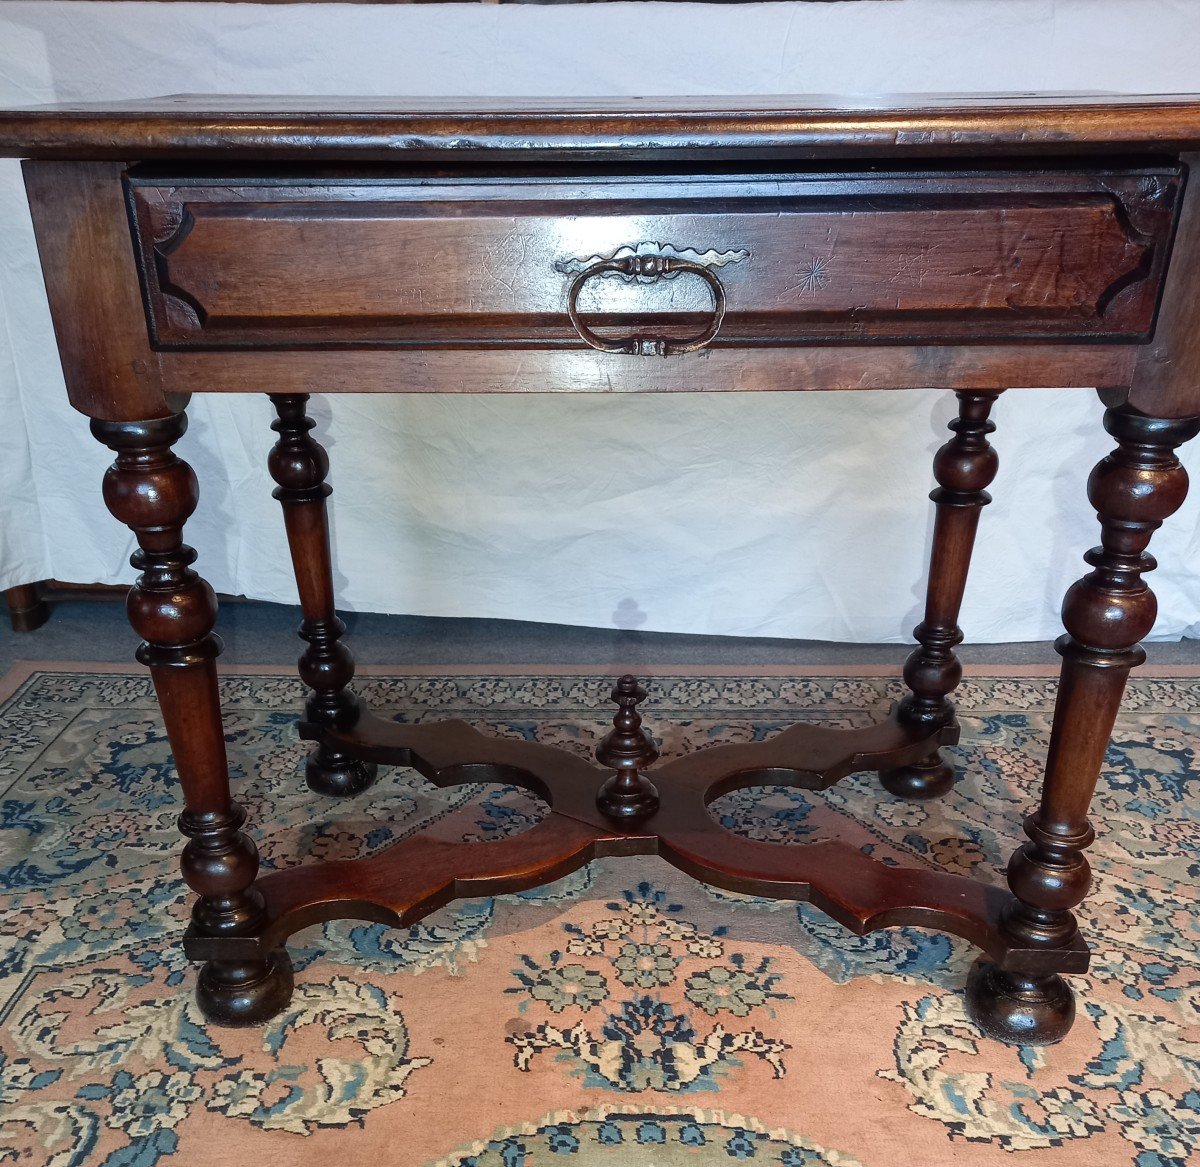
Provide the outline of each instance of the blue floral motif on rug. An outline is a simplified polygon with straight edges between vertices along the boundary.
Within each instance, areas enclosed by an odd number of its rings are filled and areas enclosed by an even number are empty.
[[[1094,949],[1091,973],[1076,979],[1080,1015],[1067,1042],[1047,1049],[1011,1049],[983,1039],[964,1016],[960,987],[974,952],[960,940],[908,927],[855,937],[809,907],[706,889],[654,858],[600,861],[544,889],[454,904],[407,930],[341,921],[293,937],[298,989],[288,1010],[259,1031],[208,1028],[190,998],[195,973],[178,946],[190,899],[178,875],[178,787],[148,680],[136,672],[34,671],[0,709],[0,1162],[53,1167],[182,1167],[186,1164],[384,1162],[420,1167],[671,1166],[745,1162],[783,1167],[887,1167],[921,1164],[1177,1167],[1200,1162],[1200,808],[1194,798],[1200,679],[1134,680],[1095,801],[1094,887],[1079,920]],[[760,787],[726,794],[711,811],[728,830],[786,844],[839,835],[885,863],[916,864],[999,882],[1044,765],[1054,682],[1045,677],[973,677],[960,692],[962,778],[947,798],[923,805],[892,800],[870,774],[855,775],[824,793]],[[289,676],[237,675],[223,680],[232,779],[266,866],[368,855],[420,828],[485,842],[527,829],[543,811],[530,795],[497,786],[436,790],[409,770],[389,771],[367,796],[335,804],[307,792],[294,722],[304,694]],[[801,718],[852,726],[874,720],[897,693],[895,682],[871,677],[662,677],[644,710],[668,757],[716,742],[754,740]],[[605,727],[604,683],[591,676],[364,677],[367,701],[413,720],[460,716],[492,734],[538,740],[588,755]]]

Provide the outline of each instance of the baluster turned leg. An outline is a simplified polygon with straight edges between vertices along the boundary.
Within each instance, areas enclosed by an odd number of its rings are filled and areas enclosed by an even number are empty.
[[[297,667],[302,680],[313,691],[306,702],[306,717],[316,727],[350,727],[359,717],[360,701],[349,687],[354,675],[354,657],[341,639],[346,627],[335,613],[332,562],[325,501],[332,490],[326,482],[329,461],[325,449],[309,434],[315,423],[306,414],[307,394],[269,395],[279,417],[271,426],[280,436],[269,456],[269,470],[277,486],[273,496],[281,501],[303,616],[298,635],[308,643]],[[377,765],[348,756],[320,741],[311,752],[305,770],[309,788],[321,794],[343,796],[358,794],[369,787],[377,776]]]
[[[950,723],[956,714],[949,696],[961,681],[962,667],[953,650],[964,638],[957,624],[981,508],[992,500],[985,488],[995,477],[998,456],[986,438],[996,427],[988,418],[999,392],[958,391],[959,416],[948,424],[955,436],[940,448],[934,459],[934,475],[939,485],[930,495],[936,510],[924,620],[913,631],[919,643],[905,664],[904,679],[911,692],[900,704],[900,714],[906,721],[934,728]],[[954,767],[937,749],[916,763],[881,771],[881,784],[892,794],[911,799],[929,799],[946,793],[954,783]]]
[[[242,830],[246,814],[231,798],[215,661],[223,646],[213,631],[218,606],[212,588],[190,567],[196,553],[182,542],[183,527],[198,503],[195,473],[170,449],[186,430],[185,414],[143,422],[91,422],[93,435],[118,455],[104,477],[104,498],[110,512],[134,531],[140,547],[131,560],[140,575],[127,600],[132,628],[144,638],[136,657],[150,669],[184,795],[185,808],[179,818],[180,831],[188,838],[180,864],[185,881],[199,895],[192,912],[194,930],[207,937],[254,935],[262,921],[264,902],[254,886],[259,861],[254,843]],[[292,994],[292,971],[283,951],[265,960],[207,962],[200,972],[197,996],[202,1011],[211,1021],[228,1025],[256,1025],[283,1009]]]
[[[1157,602],[1141,575],[1156,565],[1145,550],[1154,531],[1183,504],[1189,480],[1173,451],[1200,431],[1200,417],[1169,420],[1151,418],[1124,406],[1106,411],[1104,425],[1119,447],[1099,463],[1089,478],[1088,495],[1101,523],[1101,544],[1084,557],[1094,570],[1070,587],[1063,603],[1064,636],[1055,644],[1063,659],[1041,802],[1023,828],[1030,839],[1012,855],[1007,880],[1015,898],[1003,924],[1008,935],[1026,946],[1052,950],[1071,943],[1078,931],[1072,910],[1086,897],[1091,871],[1083,852],[1095,835],[1086,817],[1130,670],[1146,658],[1138,641],[1152,630]],[[1001,970],[982,957],[973,966],[967,988],[968,1011],[987,1034],[1008,1042],[1052,1043],[1066,1036],[1075,1015],[1071,990],[1060,975],[1031,975]]]

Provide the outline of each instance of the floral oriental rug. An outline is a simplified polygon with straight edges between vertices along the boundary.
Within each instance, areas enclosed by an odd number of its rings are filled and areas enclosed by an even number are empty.
[[[405,1167],[910,1167],[951,1163],[979,1167],[1175,1167],[1200,1161],[1200,808],[1185,789],[1196,775],[1200,677],[1146,675],[1133,682],[1096,801],[1095,886],[1080,920],[1095,950],[1091,974],[1077,978],[1079,1020],[1061,1046],[1014,1049],[983,1039],[964,1017],[960,988],[974,952],[962,941],[911,928],[854,937],[806,906],[733,895],[697,884],[657,859],[603,860],[541,890],[454,904],[407,931],[336,922],[293,937],[297,987],[291,1008],[260,1031],[207,1028],[192,1000],[193,970],[179,948],[189,897],[177,874],[177,786],[147,677],[127,670],[37,665],[9,674],[0,723],[0,1163],[54,1167],[395,1164]],[[713,807],[728,828],[772,841],[842,835],[883,860],[922,864],[998,882],[1036,792],[1048,737],[1053,677],[997,671],[969,677],[960,694],[962,779],[948,798],[928,805],[897,802],[861,773],[820,795],[771,787],[733,793]],[[294,725],[302,689],[279,670],[239,670],[223,676],[234,793],[245,805],[266,866],[370,853],[431,822],[453,837],[485,840],[523,829],[540,813],[532,797],[498,786],[436,790],[409,770],[388,770],[371,792],[341,804],[307,792]],[[654,675],[644,711],[666,754],[771,734],[797,718],[860,725],[886,709],[898,686],[882,669],[802,677],[729,672],[694,677]],[[486,731],[589,752],[606,727],[604,668],[589,676],[481,669],[468,675],[388,672],[361,678],[367,700],[411,720],[460,715]]]

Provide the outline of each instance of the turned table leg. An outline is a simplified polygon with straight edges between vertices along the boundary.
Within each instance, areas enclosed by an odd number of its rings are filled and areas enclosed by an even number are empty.
[[[180,414],[143,422],[92,421],[92,434],[118,455],[104,477],[104,498],[110,512],[134,531],[140,547],[131,560],[141,574],[127,599],[132,628],[144,638],[136,657],[150,669],[184,796],[185,808],[179,818],[180,831],[188,838],[180,863],[185,881],[198,895],[192,914],[194,930],[207,937],[254,935],[263,920],[263,899],[254,886],[259,859],[253,842],[242,830],[246,814],[231,798],[215,661],[223,646],[213,631],[217,609],[214,591],[190,566],[196,553],[182,542],[183,527],[198,503],[198,489],[193,469],[170,448],[186,431],[186,415]],[[200,971],[197,996],[202,1012],[212,1021],[227,1025],[252,1025],[264,1021],[286,1005],[292,993],[292,970],[285,953],[277,952],[264,960],[208,961]]]
[[[1156,565],[1145,550],[1154,531],[1184,502],[1189,478],[1175,455],[1176,448],[1200,432],[1200,417],[1169,420],[1150,418],[1126,406],[1107,409],[1104,424],[1119,446],[1096,466],[1088,481],[1088,496],[1101,522],[1101,544],[1084,557],[1093,570],[1069,588],[1062,607],[1066,634],[1055,644],[1063,659],[1040,807],[1024,823],[1029,840],[1016,851],[1008,866],[1008,884],[1014,896],[1003,925],[1009,937],[1032,948],[1056,949],[1071,943],[1078,931],[1072,910],[1084,899],[1090,884],[1090,869],[1083,852],[1095,837],[1087,815],[1130,670],[1146,658],[1139,640],[1152,630],[1157,601],[1141,575]],[[973,966],[967,988],[968,1013],[987,1034],[1009,1042],[1052,1043],[1065,1037],[1074,1019],[1073,993],[1061,976],[1004,971],[982,957]]]
[[[953,650],[964,638],[957,624],[981,508],[992,500],[985,488],[995,478],[998,456],[986,438],[996,427],[988,418],[999,391],[958,391],[959,416],[948,425],[955,435],[938,450],[933,464],[938,487],[929,495],[936,507],[925,615],[913,633],[919,643],[905,664],[904,679],[911,693],[900,702],[899,714],[904,720],[932,728],[952,722],[955,710],[949,696],[961,681],[962,668]],[[954,784],[954,767],[936,750],[913,764],[880,771],[881,782],[889,792],[904,798],[926,799],[945,794]]]
[[[349,686],[354,676],[354,657],[341,639],[346,627],[335,613],[332,564],[326,501],[331,489],[325,480],[328,472],[328,453],[309,433],[315,424],[306,414],[307,394],[269,395],[279,417],[271,426],[280,435],[268,458],[269,471],[278,485],[272,495],[281,502],[303,616],[298,635],[308,644],[298,663],[299,675],[312,692],[306,703],[306,718],[317,727],[348,728],[358,721],[360,702]],[[342,796],[356,794],[368,788],[377,776],[377,765],[348,756],[321,740],[312,749],[306,767],[306,784],[317,793]]]

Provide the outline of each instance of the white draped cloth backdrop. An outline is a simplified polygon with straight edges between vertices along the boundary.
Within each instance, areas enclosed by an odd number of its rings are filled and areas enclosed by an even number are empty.
[[[346,609],[515,619],[694,633],[880,641],[904,640],[920,614],[930,522],[931,457],[955,408],[951,393],[808,394],[313,398],[313,410],[332,458],[332,518],[340,605]],[[906,0],[746,5],[657,4],[517,5],[299,5],[76,3],[55,1],[0,4],[0,105],[129,98],[178,92],[406,95],[663,95],[1078,90],[1171,92],[1199,90],[1200,4],[1186,0]],[[66,402],[17,162],[0,163],[0,589],[40,578],[127,582],[130,539],[103,508],[98,484],[109,458]],[[1111,447],[1091,391],[1013,390],[995,408],[1001,465],[983,521],[962,622],[969,639],[1003,641],[1057,636],[1059,599],[1098,532],[1083,489],[1090,466]],[[190,405],[191,428],[177,448],[199,471],[203,499],[187,533],[205,574],[220,591],[295,603],[282,524],[265,469],[272,412],[265,397],[198,397]],[[1200,617],[1200,489],[1156,538],[1159,639],[1196,634]],[[1200,442],[1182,456],[1200,470]]]

